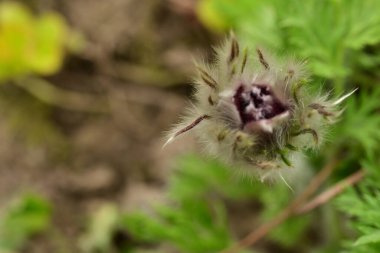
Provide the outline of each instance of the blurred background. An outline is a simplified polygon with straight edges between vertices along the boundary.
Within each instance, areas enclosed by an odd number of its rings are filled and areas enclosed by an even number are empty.
[[[232,245],[263,222],[268,221],[284,208],[333,155],[340,160],[334,173],[322,186],[327,188],[361,168],[366,171],[366,177],[356,186],[347,190],[337,198],[307,214],[290,218],[253,247],[240,252],[380,252],[380,189],[379,184],[380,114],[380,0],[287,0],[74,0],[34,0],[14,1],[0,0],[0,253],[26,252],[30,253],[115,252],[184,252],[195,253],[218,252]],[[189,135],[162,150],[165,133],[176,122],[191,98],[192,89],[193,59],[212,59],[212,46],[219,44],[232,29],[243,43],[252,47],[261,46],[279,55],[289,55],[307,60],[314,88],[329,91],[334,98],[359,87],[358,92],[347,100],[342,118],[332,130],[321,152],[305,151],[304,176],[294,184],[294,192],[283,184],[264,184],[252,178],[236,178],[226,166],[202,155],[194,140]]]

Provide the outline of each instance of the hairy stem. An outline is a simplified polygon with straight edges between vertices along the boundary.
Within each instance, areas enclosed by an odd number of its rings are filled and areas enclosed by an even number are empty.
[[[365,174],[363,170],[359,170],[343,180],[337,183],[333,186],[320,194],[316,197],[299,208],[296,212],[298,214],[303,214],[308,212],[324,204],[346,189],[348,187],[355,184],[361,180],[364,176],[364,174]]]

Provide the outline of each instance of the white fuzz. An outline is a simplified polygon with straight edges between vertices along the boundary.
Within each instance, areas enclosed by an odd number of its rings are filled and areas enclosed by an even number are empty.
[[[334,102],[333,101],[333,105],[337,105],[344,101],[344,100],[350,96],[358,90],[358,88],[355,89],[347,94],[345,95],[344,95],[338,99]]]
[[[207,152],[229,164],[238,171],[247,174],[255,174],[262,180],[279,178],[287,184],[286,175],[297,162],[297,152],[303,149],[318,147],[323,140],[327,127],[335,122],[341,113],[341,109],[336,107],[356,90],[334,101],[329,100],[327,95],[314,94],[308,90],[309,78],[302,62],[293,59],[276,62],[275,58],[258,49],[241,48],[233,34],[222,46],[215,49],[216,58],[213,64],[196,63],[198,75],[194,80],[196,90],[194,95],[195,101],[193,106],[188,112],[186,118],[170,132],[166,145],[182,135],[191,132],[203,143]]]

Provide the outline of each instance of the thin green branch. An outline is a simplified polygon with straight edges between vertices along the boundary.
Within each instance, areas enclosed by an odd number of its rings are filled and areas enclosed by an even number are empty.
[[[99,96],[77,93],[79,92],[70,91],[57,87],[45,80],[39,78],[33,77],[27,77],[29,78],[16,80],[12,83],[23,89],[44,103],[66,109],[71,110],[94,113],[108,113],[108,104],[105,98]]]

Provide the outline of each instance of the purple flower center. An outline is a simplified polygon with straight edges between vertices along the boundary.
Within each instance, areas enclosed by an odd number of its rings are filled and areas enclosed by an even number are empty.
[[[233,98],[234,103],[238,111],[244,127],[248,123],[255,121],[270,119],[274,117],[283,113],[288,110],[287,106],[282,103],[275,95],[270,86],[266,85],[258,84],[254,84],[250,86],[240,85],[237,89]]]

